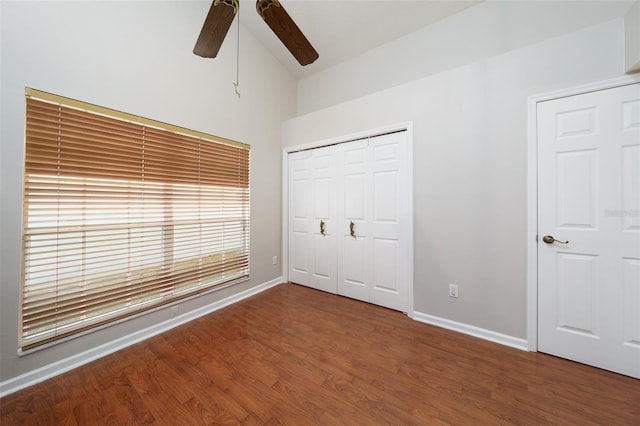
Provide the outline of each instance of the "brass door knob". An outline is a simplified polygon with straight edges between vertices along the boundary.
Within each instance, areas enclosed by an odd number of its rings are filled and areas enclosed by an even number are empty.
[[[548,243],[546,244],[551,244],[555,242],[561,243],[563,244],[567,244],[570,242],[568,241],[563,241],[555,239],[554,237],[549,235],[545,235],[543,238],[543,242]]]

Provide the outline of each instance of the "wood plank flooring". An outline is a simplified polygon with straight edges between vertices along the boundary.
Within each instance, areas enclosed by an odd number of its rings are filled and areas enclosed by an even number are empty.
[[[401,313],[291,284],[283,284],[256,296],[74,370],[0,399],[0,425],[45,425],[144,424],[169,425],[239,424],[254,425],[408,425],[417,424],[440,425],[547,424],[580,425],[640,425],[640,381],[539,353],[528,353],[414,321]]]

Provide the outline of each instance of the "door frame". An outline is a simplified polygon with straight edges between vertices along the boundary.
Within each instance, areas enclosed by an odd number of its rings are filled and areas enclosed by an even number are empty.
[[[526,236],[527,246],[527,345],[528,351],[538,351],[538,260],[537,253],[538,197],[537,172],[538,168],[537,147],[537,127],[538,123],[537,110],[537,103],[578,95],[639,83],[640,83],[640,73],[621,77],[530,96],[528,97],[527,164],[527,232]]]
[[[410,187],[406,189],[411,219],[407,225],[408,237],[407,246],[408,258],[406,275],[407,279],[407,299],[406,304],[407,310],[406,314],[412,319],[414,315],[414,255],[413,232],[413,154],[413,121],[408,121],[378,128],[361,131],[318,141],[283,148],[282,153],[282,230],[281,275],[285,283],[289,281],[288,268],[289,249],[288,244],[288,205],[289,201],[288,192],[288,157],[289,153],[359,140],[395,132],[406,131],[407,153],[408,158],[407,165],[407,171]]]

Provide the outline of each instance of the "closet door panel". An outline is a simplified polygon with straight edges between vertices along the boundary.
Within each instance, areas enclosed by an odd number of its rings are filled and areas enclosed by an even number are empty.
[[[335,258],[336,248],[336,201],[335,150],[334,146],[289,154],[289,215],[290,221],[289,242],[289,280],[321,290],[336,293],[337,282]]]
[[[370,251],[369,237],[367,231],[367,223],[370,212],[368,190],[369,181],[368,170],[369,159],[368,140],[347,143],[341,146],[341,166],[339,173],[342,183],[341,203],[339,209],[339,217],[342,219],[340,233],[341,238],[338,253],[338,294],[364,301],[369,301]]]
[[[395,239],[374,238],[373,261],[373,276],[371,284],[370,298],[370,302],[375,304],[402,311],[405,307],[403,290],[404,286],[399,280],[400,256],[399,241]]]
[[[312,218],[312,207],[310,201],[310,196],[312,192],[311,167],[311,156],[308,151],[289,154],[289,221],[290,225],[289,236],[289,277],[290,281],[305,285],[312,285],[312,270],[310,262],[311,249],[310,251],[311,236],[309,225]]]
[[[366,220],[365,214],[367,207],[365,203],[367,178],[368,149],[366,140],[344,144],[341,148],[342,150],[342,167],[339,173],[343,181],[342,206],[341,216],[345,221],[347,226],[344,230],[349,230],[350,221],[359,221],[361,222]]]
[[[293,271],[302,274],[309,274],[307,244],[308,237],[307,233],[299,232],[294,231],[292,238],[292,254],[293,252],[292,265]]]
[[[402,230],[400,217],[402,205],[404,201],[402,190],[406,183],[403,178],[406,147],[404,142],[405,132],[391,134],[375,137],[370,139],[372,154],[371,168],[372,174],[372,217],[370,222],[372,242],[373,275],[370,285],[370,302],[397,310],[406,311],[406,290],[404,268],[404,260],[401,256]]]
[[[313,222],[316,226],[312,233],[313,249],[313,279],[316,288],[322,289],[327,281],[330,282],[334,276],[335,266],[334,251],[330,250],[334,238],[331,234],[335,225],[335,220],[331,214],[331,205],[336,202],[330,198],[336,196],[331,190],[331,178],[318,177],[314,181],[314,187],[310,194],[313,200],[312,205],[314,213]],[[321,228],[321,221],[323,224]]]
[[[337,239],[336,229],[337,201],[336,186],[337,182],[336,169],[336,146],[331,146],[312,150],[312,177],[313,185],[310,195],[310,204],[313,210],[313,218],[311,222],[313,255],[313,261],[312,286],[317,289],[333,293],[337,293],[337,267],[335,258]]]
[[[367,140],[364,139],[359,141],[350,142],[343,144],[341,148],[343,152],[343,160],[344,168],[353,170],[358,168],[363,169],[365,168],[368,162],[368,147]]]
[[[344,218],[349,225],[349,221],[359,221],[361,222],[365,220],[365,183],[366,175],[362,172],[351,172],[343,176],[344,186]]]
[[[356,238],[349,236],[343,236],[343,246],[342,255],[339,260],[339,275],[340,279],[338,289],[338,294],[353,298],[360,300],[367,301],[369,292],[366,281],[365,244],[365,238]]]
[[[376,289],[392,292],[397,292],[397,279],[398,241],[380,238],[374,238],[374,248],[373,269],[374,271],[372,283]]]
[[[374,174],[374,204],[373,218],[376,223],[387,223],[398,224],[399,220],[398,203],[398,190],[399,186],[398,179],[398,171],[385,171],[383,172],[378,172]]]
[[[333,275],[335,260],[335,252],[330,251],[330,240],[326,237],[319,234],[313,234],[313,260],[314,258],[313,273],[314,277],[319,281],[330,280]]]

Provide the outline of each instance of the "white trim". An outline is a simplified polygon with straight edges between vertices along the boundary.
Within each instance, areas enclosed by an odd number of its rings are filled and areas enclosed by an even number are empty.
[[[632,84],[640,83],[640,75],[636,74],[555,91],[528,97],[528,126],[527,149],[527,232],[526,238],[527,244],[527,332],[528,350],[537,352],[537,323],[538,319],[537,308],[538,273],[537,268],[537,243],[536,238],[538,217],[537,212],[538,208],[537,197],[538,190],[537,183],[537,104],[541,102],[603,90]]]
[[[526,268],[527,286],[526,290],[527,296],[527,338],[529,351],[537,351],[537,306],[538,302],[537,295],[537,111],[537,101],[533,97],[529,97],[528,102],[528,132],[527,155],[527,229],[526,240],[527,261]]]
[[[527,340],[511,336],[474,326],[419,312],[413,312],[413,318],[414,320],[472,336],[496,343],[525,351],[528,350]]]
[[[288,150],[283,150],[282,155],[282,202],[281,217],[282,223],[281,230],[282,228],[281,247],[282,251],[281,256],[281,268],[282,266],[281,274],[286,283],[289,281],[288,268],[288,243],[289,239],[288,234],[288,173],[289,166],[288,155]]]
[[[107,343],[58,361],[52,363],[0,383],[0,398],[68,371],[120,350],[198,318],[255,295],[282,283],[282,276],[267,282],[256,286],[220,300],[144,329],[140,330]]]
[[[284,148],[282,160],[282,275],[287,282],[288,280],[288,164],[288,154],[294,152],[358,140],[393,132],[407,131],[408,155],[407,168],[408,179],[412,186],[407,195],[411,218],[407,227],[409,238],[407,245],[409,262],[406,273],[408,283],[407,290],[407,297],[406,312],[409,317],[413,317],[414,295],[414,263],[413,190],[413,121],[405,122],[373,129],[358,132],[309,143]]]
[[[407,253],[410,260],[410,264],[407,271],[407,282],[410,284],[407,292],[407,314],[410,318],[414,318],[414,232],[414,201],[413,199],[414,189],[413,158],[413,142],[414,138],[413,131],[413,126],[412,121],[406,124],[407,139],[409,144],[407,150],[408,160],[406,164],[407,166],[408,180],[410,183],[411,187],[407,194],[410,219],[408,222],[407,231],[409,237],[409,241],[407,245]]]

